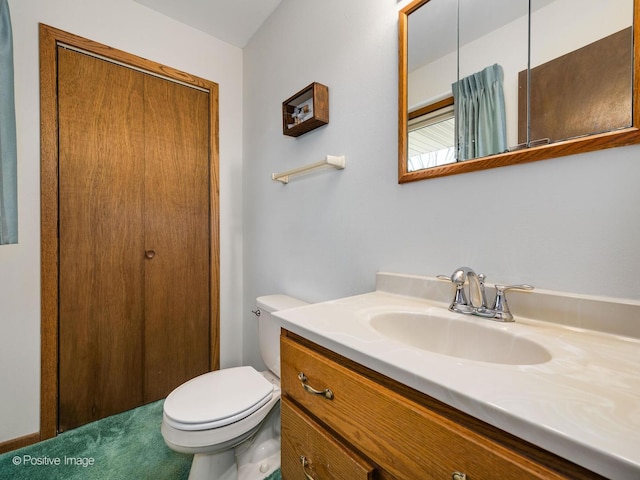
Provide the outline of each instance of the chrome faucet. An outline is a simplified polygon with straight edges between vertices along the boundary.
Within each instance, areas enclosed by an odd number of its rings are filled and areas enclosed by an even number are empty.
[[[456,296],[449,309],[461,313],[473,313],[473,309],[477,308],[486,307],[486,299],[484,291],[484,275],[478,276],[473,269],[466,267],[460,267],[454,271],[450,278],[451,282],[456,286]],[[464,292],[464,286],[468,282],[467,295]]]
[[[454,271],[452,276],[438,275],[439,279],[451,281],[456,287],[454,298],[448,309],[457,313],[470,314],[504,322],[510,322],[514,321],[508,306],[506,295],[506,291],[511,290],[532,290],[535,288],[530,285],[524,284],[504,286],[506,285],[495,285],[495,299],[490,309],[487,305],[485,290],[485,283],[486,276],[483,274],[476,274],[474,270],[469,267],[460,267]],[[465,294],[465,285],[467,285],[467,294]]]

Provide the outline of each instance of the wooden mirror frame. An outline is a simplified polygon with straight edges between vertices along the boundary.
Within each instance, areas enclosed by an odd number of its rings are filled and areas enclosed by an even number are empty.
[[[398,183],[403,183],[488,169],[548,159],[609,148],[631,145],[640,143],[640,96],[638,92],[640,88],[640,26],[640,0],[634,0],[633,13],[633,74],[632,127],[558,142],[475,159],[411,172],[408,171],[408,151],[407,140],[408,102],[407,98],[408,86],[408,16],[431,0],[415,0],[399,11],[399,92],[398,131],[399,135],[398,154]]]

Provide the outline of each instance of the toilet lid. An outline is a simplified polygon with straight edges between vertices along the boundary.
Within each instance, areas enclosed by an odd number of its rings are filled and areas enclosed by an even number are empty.
[[[217,428],[228,425],[248,416],[264,405],[271,399],[274,388],[273,384],[251,366],[229,368],[203,374],[185,383],[169,394],[164,403],[164,412],[167,422],[174,427],[183,430],[203,430]]]

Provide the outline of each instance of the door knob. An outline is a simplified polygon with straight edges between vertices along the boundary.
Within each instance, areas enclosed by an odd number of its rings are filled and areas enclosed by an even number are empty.
[[[145,257],[148,259],[153,259],[155,255],[155,251],[153,250],[146,250],[145,253]]]

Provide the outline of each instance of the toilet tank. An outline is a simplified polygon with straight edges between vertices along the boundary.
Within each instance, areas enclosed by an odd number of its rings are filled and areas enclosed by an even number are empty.
[[[309,303],[286,295],[277,294],[258,297],[256,303],[260,313],[258,317],[258,328],[260,352],[263,360],[267,367],[272,372],[279,378],[280,376],[280,345],[279,341],[280,333],[280,324],[270,315],[274,312],[306,305]]]

